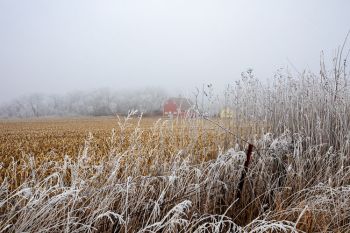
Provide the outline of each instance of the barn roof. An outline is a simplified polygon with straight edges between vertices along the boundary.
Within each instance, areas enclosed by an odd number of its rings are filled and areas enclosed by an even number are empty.
[[[177,106],[181,108],[181,110],[189,110],[193,105],[192,101],[190,99],[186,98],[177,97],[174,97],[170,98],[166,101],[171,101],[175,102]]]

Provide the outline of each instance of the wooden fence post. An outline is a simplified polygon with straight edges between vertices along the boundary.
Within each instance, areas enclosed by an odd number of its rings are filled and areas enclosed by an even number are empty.
[[[244,164],[244,171],[243,169],[242,173],[238,186],[237,195],[237,199],[240,199],[242,194],[245,178],[248,172],[248,168],[251,160],[251,156],[253,149],[254,146],[251,143],[250,145],[249,143],[248,148],[246,155],[246,160]]]

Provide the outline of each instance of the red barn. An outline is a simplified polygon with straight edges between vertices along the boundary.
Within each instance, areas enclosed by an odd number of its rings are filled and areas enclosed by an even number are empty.
[[[183,117],[187,115],[188,115],[189,111],[190,111],[193,104],[190,99],[184,98],[168,98],[170,99],[166,100],[163,106],[163,116],[169,116],[167,117],[174,116],[179,116]]]

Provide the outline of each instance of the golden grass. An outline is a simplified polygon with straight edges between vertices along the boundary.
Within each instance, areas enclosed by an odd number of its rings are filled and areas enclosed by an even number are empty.
[[[33,155],[35,166],[40,166],[48,161],[63,162],[65,155],[74,160],[84,149],[86,140],[92,136],[89,140],[89,155],[96,160],[101,160],[111,152],[111,148],[117,148],[117,153],[124,153],[131,150],[135,151],[136,143],[143,143],[142,149],[138,152],[147,165],[151,165],[152,153],[162,152],[161,156],[163,161],[169,161],[173,155],[184,149],[187,155],[192,155],[191,159],[193,163],[207,161],[216,157],[220,148],[232,146],[234,141],[231,136],[204,120],[195,120],[189,121],[181,119],[170,120],[166,118],[131,118],[124,122],[125,118],[109,117],[92,117],[88,118],[56,118],[20,120],[0,120],[0,152],[1,160],[0,183],[9,173],[9,166],[14,160],[19,164]],[[16,171],[17,180],[11,187],[16,188],[26,179],[28,172],[19,165]],[[234,127],[227,121],[220,122],[228,127]],[[240,133],[244,131],[243,127],[239,127]],[[114,133],[113,143],[111,137]],[[135,128],[140,131],[135,133]]]

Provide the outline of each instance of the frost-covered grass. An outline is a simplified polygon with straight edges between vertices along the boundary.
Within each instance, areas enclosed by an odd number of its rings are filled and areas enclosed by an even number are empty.
[[[14,190],[10,190],[9,182],[16,177],[7,177],[0,187],[1,207],[1,219],[0,226],[3,232],[116,232],[120,231],[125,232],[223,232],[227,231],[248,232],[294,232],[298,230],[311,231],[347,231],[350,218],[350,161],[349,157],[330,148],[325,153],[322,146],[303,149],[303,137],[287,132],[278,137],[268,134],[253,143],[259,148],[259,154],[255,151],[246,180],[241,201],[236,198],[237,188],[245,157],[245,153],[232,148],[213,159],[205,162],[193,162],[190,156],[181,151],[168,160],[162,159],[161,155],[154,153],[150,159],[144,159],[135,151],[116,152],[112,148],[109,155],[98,160],[88,155],[89,140],[86,144],[86,148],[75,161],[66,156],[64,162],[48,161],[39,167],[34,166],[31,156],[20,164],[12,163],[13,169],[17,166],[25,167],[28,173],[21,185]],[[138,134],[138,129],[135,125],[134,137]],[[140,147],[148,145],[135,143]]]
[[[129,125],[127,120],[118,122],[120,130],[109,138],[109,152],[104,156],[97,155],[89,149],[93,137],[87,137],[84,150],[75,158],[66,156],[63,161],[47,159],[38,165],[30,154],[10,163],[0,188],[0,232],[347,232],[350,228],[350,161],[349,153],[350,127],[350,94],[345,67],[336,61],[337,68],[327,74],[323,69],[320,76],[304,73],[294,78],[283,74],[278,75],[271,86],[260,84],[249,71],[239,83],[229,91],[235,111],[234,123],[237,127],[244,122],[250,122],[253,128],[259,126],[259,130],[249,131],[254,133],[245,136],[233,127],[229,129],[239,137],[209,138],[218,148],[216,156],[204,158],[200,156],[206,153],[207,144],[200,144],[202,137],[207,136],[204,130],[198,130],[199,119],[187,119],[180,130],[190,129],[174,142],[171,136],[175,130],[172,124],[157,122],[149,133],[147,142],[141,135],[143,131],[139,124]],[[238,139],[243,137],[255,146],[243,189],[241,198],[237,200],[237,188],[243,169],[246,143]],[[223,139],[230,140],[231,148],[226,150],[223,146]],[[126,147],[123,141],[127,136],[129,142]],[[178,143],[179,139],[190,143]],[[203,150],[193,150],[198,146]],[[124,131],[125,127],[132,130]]]

